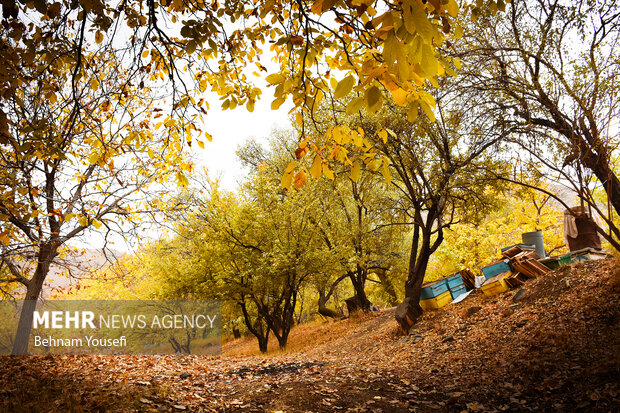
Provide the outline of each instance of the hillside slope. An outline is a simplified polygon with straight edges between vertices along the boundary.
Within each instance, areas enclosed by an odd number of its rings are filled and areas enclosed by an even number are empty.
[[[357,319],[298,326],[293,330],[287,352],[275,351],[266,356],[254,355],[256,343],[249,339],[226,343],[222,357],[175,356],[75,357],[64,356],[10,359],[0,359],[2,407],[9,410],[18,406],[44,411],[67,410],[78,406],[85,411],[111,410],[126,411],[351,411],[587,411],[616,412],[620,403],[620,270],[613,260],[570,265],[528,283],[517,301],[514,290],[491,298],[475,293],[461,303],[427,313],[407,337],[399,336],[392,309]]]

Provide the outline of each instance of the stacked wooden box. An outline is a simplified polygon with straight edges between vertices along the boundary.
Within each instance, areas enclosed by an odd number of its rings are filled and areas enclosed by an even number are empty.
[[[518,244],[502,249],[503,260],[497,262],[489,266],[482,269],[483,273],[487,279],[483,284],[481,288],[485,295],[490,296],[506,291],[511,288],[515,288],[521,285],[528,279],[543,275],[550,271],[548,267],[538,261],[540,257],[535,251],[533,246]]]

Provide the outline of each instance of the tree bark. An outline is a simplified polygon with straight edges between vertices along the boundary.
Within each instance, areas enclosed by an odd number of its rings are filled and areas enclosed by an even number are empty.
[[[358,311],[369,311],[371,305],[372,305],[365,292],[365,285],[367,277],[367,271],[358,264],[356,270],[353,272],[349,272],[349,276],[355,292],[355,295],[345,300],[349,314]]]
[[[28,354],[28,348],[32,325],[34,311],[45,280],[49,272],[51,262],[57,254],[57,247],[51,244],[45,244],[40,248],[37,266],[33,277],[28,284],[25,297],[22,308],[20,313],[20,317],[12,351],[12,355],[24,355]]]
[[[338,318],[342,317],[342,314],[335,310],[333,310],[327,307],[328,296],[326,298],[325,294],[320,292],[319,294],[318,305],[318,313],[323,316],[325,317],[334,318]]]
[[[437,231],[437,238],[432,243],[432,228],[437,216],[437,207],[429,208],[424,227],[417,227],[414,231],[410,256],[408,272],[408,278],[405,285],[405,300],[397,308],[395,317],[405,335],[409,330],[417,321],[422,314],[422,309],[419,304],[422,286],[429,261],[431,256],[443,241],[443,232],[440,227]],[[418,251],[420,233],[422,237],[422,242]]]

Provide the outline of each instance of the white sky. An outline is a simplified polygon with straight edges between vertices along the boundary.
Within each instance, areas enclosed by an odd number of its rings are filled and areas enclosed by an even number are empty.
[[[218,99],[210,99],[210,109],[204,119],[204,129],[213,136],[213,142],[205,142],[205,149],[200,149],[197,145],[193,145],[197,169],[204,167],[208,168],[210,177],[214,178],[219,177],[222,187],[229,190],[235,189],[239,180],[246,173],[241,168],[235,153],[239,146],[251,138],[264,142],[274,128],[288,128],[290,124],[288,112],[292,107],[292,103],[286,102],[277,111],[271,110],[270,104],[273,99],[273,88],[263,88],[263,94],[252,113],[248,112],[245,106],[230,110],[222,111]]]

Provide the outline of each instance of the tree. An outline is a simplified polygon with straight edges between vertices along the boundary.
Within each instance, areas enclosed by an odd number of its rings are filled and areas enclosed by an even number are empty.
[[[30,74],[13,87],[10,99],[4,98],[2,108],[8,124],[0,150],[0,205],[2,266],[11,273],[2,283],[20,283],[27,289],[13,353],[26,354],[33,310],[52,262],[66,242],[97,228],[107,234],[114,232],[125,233],[136,221],[135,210],[148,211],[146,201],[157,192],[147,192],[153,182],[162,183],[178,172],[172,168],[172,164],[187,165],[178,147],[178,133],[170,120],[167,131],[154,136],[152,120],[162,116],[158,113],[156,92],[133,82],[114,54],[104,52],[82,55],[85,67],[78,79],[61,64],[53,64],[41,73],[39,68],[48,64],[45,56],[36,56],[23,70]]]
[[[334,93],[336,98],[349,92],[354,86],[367,96],[363,105],[377,109],[384,94],[381,84],[400,96],[411,92],[412,106],[422,99],[415,93],[426,79],[432,79],[451,63],[436,54],[436,49],[452,30],[452,21],[459,11],[455,0],[437,1],[409,0],[405,2],[375,1],[344,2],[331,0],[254,2],[239,0],[222,4],[215,2],[164,0],[129,0],[117,4],[102,0],[60,1],[40,0],[36,2],[4,3],[2,25],[15,42],[2,51],[3,78],[0,92],[10,95],[12,87],[21,81],[20,61],[32,61],[32,56],[42,52],[50,60],[64,64],[77,80],[83,68],[82,56],[89,38],[113,50],[125,49],[130,73],[149,66],[158,79],[170,79],[174,103],[181,103],[176,109],[189,105],[200,111],[207,107],[205,99],[194,101],[194,92],[209,89],[220,96],[224,109],[245,105],[250,111],[262,92],[250,82],[248,76],[253,71],[270,72],[259,60],[264,48],[270,47],[279,66],[267,79],[275,88],[273,107],[278,107],[290,96],[297,107],[305,108],[298,114],[311,113],[316,101]],[[44,50],[37,44],[42,35],[49,38],[50,47]],[[75,34],[73,41],[55,37],[53,33]],[[345,74],[345,78],[339,82],[331,77],[331,70]],[[26,16],[36,16],[30,26],[25,25]],[[48,24],[55,28],[47,32]]]
[[[616,129],[619,112],[618,90],[620,90],[620,49],[617,43],[620,27],[620,9],[614,2],[596,1],[565,2],[554,0],[534,1],[512,1],[505,15],[491,17],[481,12],[478,19],[466,32],[458,54],[467,64],[468,68],[463,71],[463,88],[467,87],[487,96],[485,104],[490,116],[502,119],[504,127],[515,129],[511,137],[516,151],[515,163],[534,170],[538,176],[545,176],[577,193],[581,201],[601,216],[609,229],[609,234],[599,227],[599,232],[618,250],[620,231],[614,222],[612,208],[616,214],[620,211],[620,181],[614,168],[618,145]],[[607,195],[604,203],[597,202],[594,194],[601,189]],[[524,183],[519,168],[509,180]]]
[[[404,236],[401,215],[394,207],[396,196],[395,191],[380,177],[361,168],[355,172],[355,180],[351,179],[348,167],[334,166],[333,180],[313,179],[303,187],[315,201],[314,208],[308,210],[311,221],[318,231],[330,258],[323,262],[332,264],[312,279],[319,295],[318,302],[319,313],[327,317],[340,317],[340,313],[325,306],[343,280],[350,280],[354,295],[346,300],[349,312],[360,310],[368,310],[371,304],[365,291],[367,279],[372,272],[380,272],[385,283],[390,283],[386,273],[402,259],[398,252]],[[279,173],[295,163],[297,140],[292,140],[290,135],[276,134],[268,151],[258,147],[254,142],[239,150],[240,157],[246,164],[256,167],[263,164],[277,168]],[[320,155],[316,155],[313,161],[302,167],[314,178],[319,178],[320,174],[317,168],[321,168]]]

